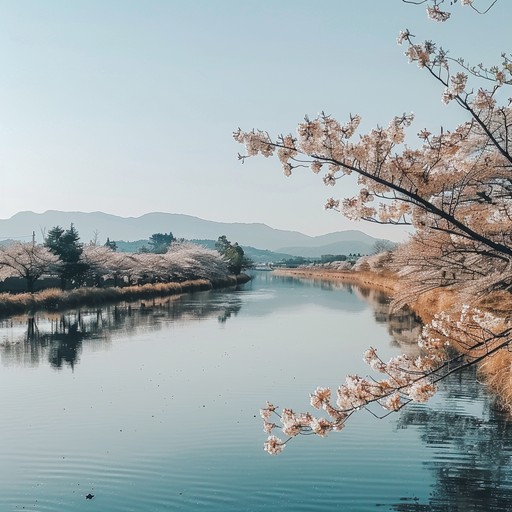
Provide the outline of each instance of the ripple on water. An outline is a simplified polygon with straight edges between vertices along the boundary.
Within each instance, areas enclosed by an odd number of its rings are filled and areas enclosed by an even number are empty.
[[[503,512],[511,501],[511,430],[503,420],[487,421],[491,413],[483,390],[454,379],[433,402],[378,421],[363,412],[351,418],[344,430],[325,439],[304,437],[292,440],[280,457],[270,457],[261,450],[264,437],[257,409],[269,394],[302,402],[311,388],[310,368],[334,382],[344,379],[337,372],[339,359],[360,360],[367,338],[359,340],[361,317],[339,308],[339,295],[328,290],[315,289],[331,307],[311,303],[311,285],[302,285],[293,299],[281,305],[282,298],[294,293],[291,287],[276,292],[277,282],[258,289],[256,283],[247,291],[212,294],[213,308],[202,308],[210,300],[207,294],[183,301],[185,310],[191,312],[177,329],[172,315],[159,331],[121,332],[106,350],[85,339],[80,360],[73,369],[49,370],[47,358],[36,368],[10,366],[0,375],[2,419],[0,426],[0,512],[27,510],[47,512],[79,511],[134,512],[184,511],[189,512],[291,511],[454,510],[472,487],[476,490],[465,510]],[[234,305],[244,312],[234,321],[228,317],[218,329],[215,311]],[[340,328],[356,341],[348,346],[345,340],[324,341],[338,335]],[[370,335],[387,340],[386,327],[373,325]],[[312,308],[316,317],[306,324],[301,322]],[[214,311],[213,321],[197,322]],[[303,339],[300,330],[315,324]],[[356,311],[364,311],[366,306],[359,304]],[[91,492],[93,500],[84,499]]]

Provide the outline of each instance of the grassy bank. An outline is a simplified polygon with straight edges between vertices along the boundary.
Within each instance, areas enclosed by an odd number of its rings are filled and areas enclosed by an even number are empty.
[[[400,292],[402,284],[395,274],[387,271],[377,273],[366,271],[336,271],[325,269],[303,268],[305,269],[278,269],[276,274],[308,279],[344,282],[368,287],[383,291],[393,297]],[[487,386],[495,394],[497,405],[504,410],[512,414],[512,353],[508,350],[502,349],[484,359],[478,366],[478,373]],[[417,296],[408,306],[424,323],[428,323],[433,319],[434,315],[443,311],[456,314],[460,312],[461,304],[456,290],[443,288],[429,291]],[[471,305],[492,312],[498,316],[508,319],[512,313],[512,294],[504,292],[496,292]],[[462,352],[467,352],[459,347]]]
[[[237,276],[226,276],[226,278],[213,281],[202,279],[168,283],[149,284],[138,286],[99,288],[82,288],[65,291],[53,288],[34,293],[11,294],[7,293],[0,294],[0,316],[5,317],[18,314],[30,313],[40,310],[58,311],[88,306],[93,307],[113,302],[143,300],[180,294],[233,286],[247,282],[250,278],[244,274]]]
[[[344,271],[333,270],[321,268],[301,268],[287,269],[283,268],[274,270],[274,274],[278,275],[291,276],[307,279],[318,280],[344,282],[366,286],[383,291],[391,295],[397,291],[397,282],[396,278],[393,274],[386,272],[379,274],[364,271],[356,272],[348,270]]]

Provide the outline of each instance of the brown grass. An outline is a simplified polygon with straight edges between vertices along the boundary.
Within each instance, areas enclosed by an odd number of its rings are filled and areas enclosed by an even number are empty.
[[[494,393],[497,401],[497,405],[503,410],[508,412],[512,412],[512,356],[508,350],[502,350],[486,358],[480,365],[478,369],[479,373],[484,379],[486,384]]]
[[[291,269],[286,268],[273,270],[276,275],[293,276],[308,279],[353,283],[384,291],[391,295],[397,290],[397,281],[395,276],[390,272],[385,272],[378,274],[367,271],[355,272],[349,270],[345,271],[341,271],[326,269],[303,268]]]
[[[129,301],[154,298],[232,286],[245,282],[250,279],[243,274],[239,276],[228,276],[224,279],[212,281],[205,279],[190,280],[180,283],[167,283],[147,284],[140,286],[101,288],[82,288],[66,291],[54,288],[45,290],[32,294],[28,293],[14,294],[4,293],[0,295],[0,316],[9,316],[26,313],[32,313],[37,310],[43,310],[56,311],[87,306],[94,307],[109,303],[121,301]]]

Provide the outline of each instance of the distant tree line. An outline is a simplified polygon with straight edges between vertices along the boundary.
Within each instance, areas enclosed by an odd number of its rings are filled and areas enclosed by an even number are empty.
[[[225,236],[219,237],[217,251],[182,240],[177,240],[172,233],[154,233],[149,239],[149,247],[137,253],[117,253],[117,244],[109,238],[103,246],[92,243],[85,245],[81,241],[77,230],[72,223],[68,230],[57,225],[49,231],[43,244],[16,242],[0,247],[0,282],[12,277],[23,279],[29,292],[34,292],[36,282],[44,276],[59,277],[61,289],[75,288],[83,286],[103,286],[108,283],[114,286],[190,280],[202,278],[212,280],[223,278],[230,273],[238,274],[249,263],[244,257],[243,251],[236,243],[232,244]]]
[[[342,254],[334,255],[330,254],[322,255],[319,257],[310,257],[294,256],[289,258],[285,258],[273,264],[275,266],[280,266],[290,268],[294,268],[309,265],[323,265],[338,262],[348,262],[352,264],[362,257],[361,253],[349,253],[348,255]]]

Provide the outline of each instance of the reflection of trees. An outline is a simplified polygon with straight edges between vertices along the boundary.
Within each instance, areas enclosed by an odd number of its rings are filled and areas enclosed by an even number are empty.
[[[71,322],[72,318],[68,318],[64,315],[61,315],[60,320],[56,325],[57,328],[53,330],[50,334],[45,334],[49,344],[49,351],[48,358],[50,363],[53,367],[60,368],[67,363],[72,369],[77,361],[82,349],[82,341],[93,334],[79,328],[79,320]]]
[[[400,411],[397,428],[415,428],[419,430],[421,441],[434,452],[424,464],[434,473],[436,482],[432,490],[428,503],[420,503],[418,498],[404,497],[390,509],[399,512],[505,511],[512,509],[512,425],[503,414],[497,410],[476,377],[474,367],[452,375],[440,383],[442,399],[437,405],[412,404]],[[418,352],[417,339],[421,331],[421,323],[415,315],[406,310],[394,311],[390,307],[388,298],[382,292],[353,286],[354,293],[373,306],[376,322],[386,323],[394,342],[405,352]]]
[[[417,350],[417,339],[421,332],[422,324],[418,317],[413,313],[405,308],[397,311],[390,307],[390,298],[384,292],[367,287],[342,281],[338,281],[310,278],[306,279],[294,276],[271,276],[266,276],[267,280],[272,280],[287,288],[304,289],[315,302],[324,304],[326,295],[321,293],[316,296],[316,291],[339,291],[346,292],[347,297],[351,295],[357,297],[360,301],[349,300],[349,307],[343,302],[342,295],[338,296],[338,301],[331,301],[327,305],[331,307],[335,306],[342,307],[347,310],[356,310],[355,304],[362,303],[368,303],[373,309],[376,322],[386,324],[394,343],[407,353]]]
[[[366,306],[363,301],[354,300],[351,291],[345,283],[316,279],[305,279],[294,276],[287,276],[275,275],[271,272],[261,272],[258,278],[260,289],[270,289],[273,297],[261,302],[256,309],[252,304],[251,314],[262,316],[274,313],[277,308],[288,308],[303,307],[309,303],[331,309],[355,312],[364,310]]]
[[[226,323],[228,319],[232,316],[236,316],[238,312],[239,312],[241,308],[241,304],[235,304],[237,305],[232,305],[225,308],[223,312],[218,316],[218,320],[220,324]]]
[[[37,366],[41,360],[46,358],[53,367],[60,368],[67,364],[72,368],[78,360],[81,351],[82,340],[89,336],[85,331],[80,331],[78,321],[71,322],[71,317],[62,314],[59,318],[51,318],[40,329],[37,317],[29,317],[25,318],[26,331],[7,343],[3,343],[1,347],[2,360],[19,365]],[[16,325],[21,326],[22,319]]]
[[[240,297],[235,294],[230,294],[211,292],[200,292],[191,295],[134,303],[124,303],[102,308],[71,311],[58,315],[42,312],[32,317],[19,317],[0,322],[0,353],[3,363],[9,365],[36,366],[46,359],[54,368],[73,367],[78,362],[82,350],[83,342],[107,344],[113,335],[143,330],[159,330],[165,322],[195,320],[208,317],[217,317],[220,323],[224,323],[233,315],[237,315],[242,303]]]
[[[417,351],[417,341],[422,329],[422,324],[419,318],[412,312],[405,308],[398,310],[392,309],[390,305],[390,299],[386,294],[381,291],[365,287],[347,284],[346,286],[357,296],[372,306],[376,322],[386,324],[389,332],[395,345],[405,352]]]
[[[442,390],[445,400],[438,407],[414,406],[401,410],[398,422],[398,428],[418,428],[421,440],[435,453],[425,463],[435,476],[436,481],[428,504],[408,503],[404,500],[393,506],[392,511],[409,512],[420,510],[432,512],[459,511],[505,511],[511,509],[512,493],[511,463],[512,459],[512,424],[492,405],[492,401],[486,396],[483,387],[477,382],[474,369],[470,369],[451,376],[444,381]]]

